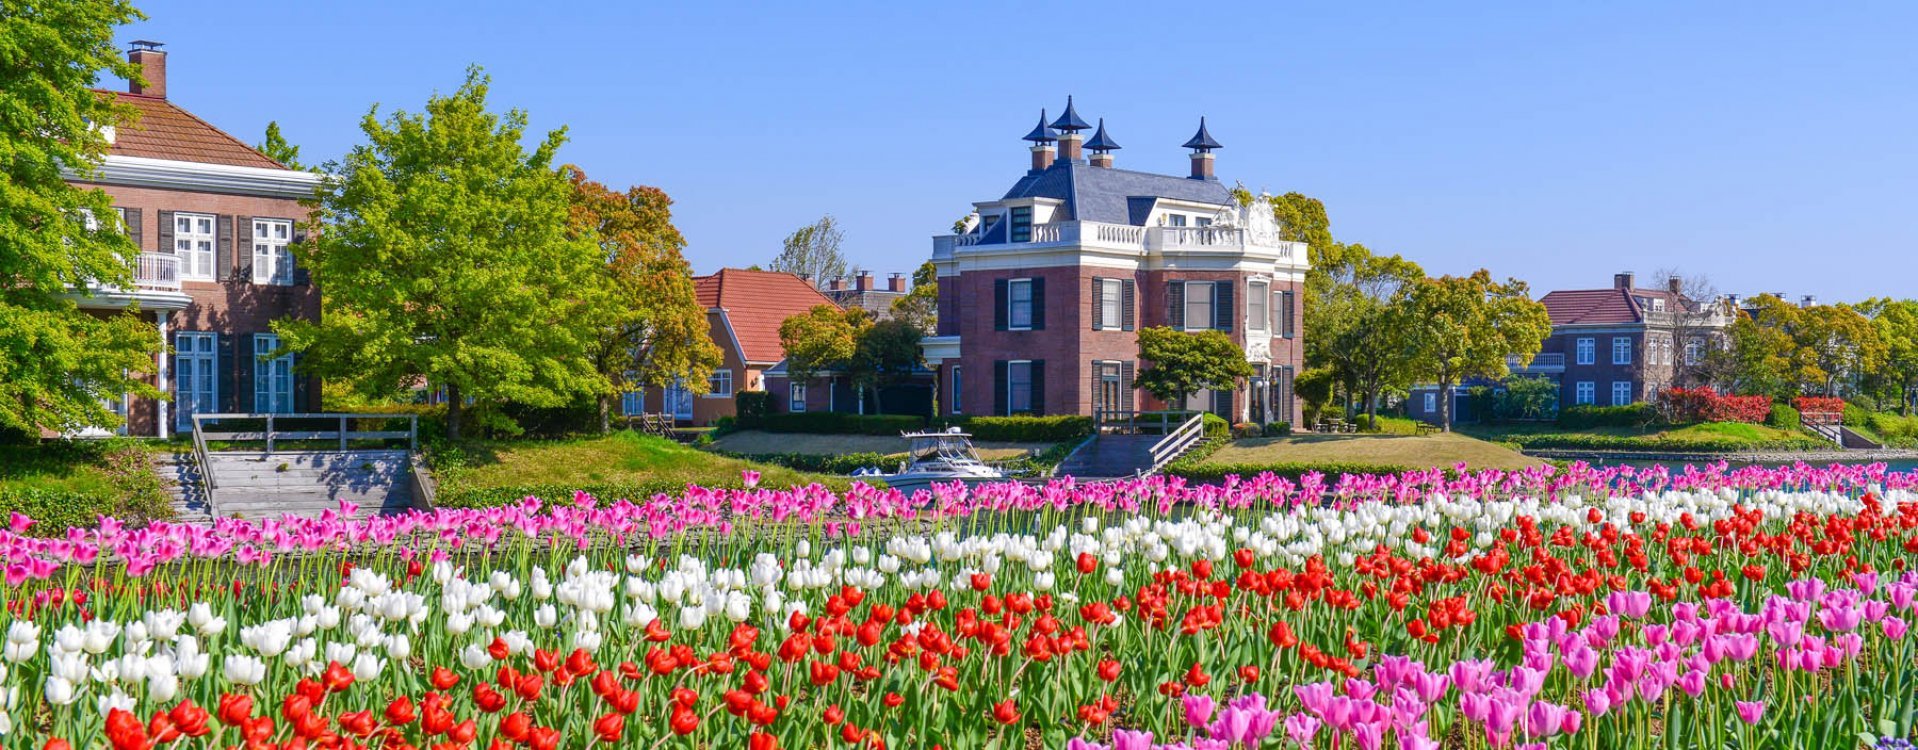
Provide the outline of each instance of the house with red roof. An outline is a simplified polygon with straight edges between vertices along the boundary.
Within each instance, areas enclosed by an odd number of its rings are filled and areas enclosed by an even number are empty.
[[[317,380],[295,375],[292,355],[271,356],[280,345],[270,323],[287,318],[318,320],[321,298],[307,274],[295,265],[287,247],[298,241],[310,211],[299,202],[313,195],[322,178],[317,174],[286,167],[178,105],[168,97],[167,54],[157,42],[135,41],[128,55],[146,81],[122,91],[99,91],[137,111],[136,120],[107,130],[110,152],[90,172],[69,174],[69,180],[82,187],[101,189],[112,197],[114,217],[89,217],[92,221],[116,221],[139,248],[131,286],[122,288],[91,283],[77,297],[81,309],[107,316],[135,306],[165,346],[156,363],[156,384],[171,398],[154,400],[123,396],[110,406],[126,420],[119,433],[160,437],[192,428],[191,415],[203,412],[292,412],[316,410],[320,394]]]
[[[723,363],[711,374],[706,394],[696,394],[682,384],[633,391],[623,395],[621,407],[624,414],[660,413],[673,415],[680,424],[708,425],[718,418],[735,414],[735,397],[739,391],[768,390],[766,372],[786,358],[779,336],[780,325],[789,317],[804,313],[818,305],[835,305],[834,301],[805,280],[791,273],[728,268],[694,279],[697,301],[707,312],[710,339],[723,351]]]
[[[1686,380],[1733,319],[1722,300],[1695,300],[1685,295],[1679,279],[1670,279],[1664,288],[1639,288],[1634,273],[1617,273],[1610,288],[1552,291],[1539,300],[1545,305],[1554,328],[1534,360],[1523,368],[1513,361],[1513,375],[1550,378],[1559,384],[1561,406],[1621,406],[1654,400],[1666,388],[1697,385]],[[1413,389],[1408,409],[1412,417],[1434,422],[1438,419],[1437,388],[1422,386]],[[1467,389],[1459,388],[1453,415],[1467,415]]]

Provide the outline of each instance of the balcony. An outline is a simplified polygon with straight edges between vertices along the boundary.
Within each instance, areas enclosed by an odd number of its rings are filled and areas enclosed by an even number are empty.
[[[1301,264],[1304,260],[1304,244],[1254,237],[1244,228],[1216,226],[1186,227],[1148,227],[1087,221],[1067,221],[1033,225],[1027,242],[982,244],[980,234],[934,236],[934,255],[948,257],[955,252],[971,250],[1013,252],[1051,247],[1080,247],[1134,253],[1197,253],[1242,254],[1254,249],[1281,262]]]
[[[142,252],[135,263],[134,281],[136,288],[164,291],[177,291],[181,288],[179,272],[179,256],[167,253],[156,253]]]
[[[1522,375],[1563,373],[1565,369],[1565,355],[1561,352],[1538,353],[1528,365],[1521,364],[1520,358],[1515,355],[1508,357],[1507,364],[1512,373]]]
[[[169,253],[142,252],[135,260],[133,270],[133,287],[129,289],[110,284],[89,283],[90,293],[80,299],[82,307],[125,307],[136,301],[143,309],[175,310],[184,308],[192,299],[181,292],[179,257]]]

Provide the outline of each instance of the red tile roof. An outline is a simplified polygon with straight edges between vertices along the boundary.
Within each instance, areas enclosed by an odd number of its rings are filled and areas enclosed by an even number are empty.
[[[110,91],[99,91],[135,108],[138,113],[137,121],[117,128],[110,152],[115,155],[273,169],[286,169],[282,165],[263,155],[250,146],[165,99]]]
[[[1666,309],[1675,311],[1686,304],[1684,297],[1662,290],[1608,288],[1591,290],[1562,290],[1549,293],[1540,300],[1546,307],[1553,325],[1622,325],[1640,323],[1643,319],[1643,311],[1636,298],[1661,298],[1666,300]]]
[[[787,317],[803,313],[820,304],[833,305],[832,301],[807,282],[790,273],[761,271],[727,268],[711,275],[695,277],[696,298],[703,307],[723,309],[742,350],[741,357],[748,362],[777,362],[785,357],[779,338],[779,327]],[[729,342],[718,341],[723,347]]]

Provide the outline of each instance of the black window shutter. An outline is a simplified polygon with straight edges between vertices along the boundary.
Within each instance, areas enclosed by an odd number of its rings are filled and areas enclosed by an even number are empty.
[[[241,412],[250,411],[251,393],[246,394],[246,401],[239,398],[241,384],[238,374],[241,368],[250,364],[243,361],[244,351],[239,340],[247,334],[229,333],[215,333],[216,367],[216,398],[211,410],[218,411]]]
[[[1135,389],[1134,384],[1135,364],[1132,360],[1121,361],[1120,383],[1121,387],[1121,407],[1123,411],[1131,412],[1135,410]]]
[[[216,215],[216,234],[214,250],[215,256],[215,280],[222,282],[229,281],[235,275],[237,264],[234,257],[232,230],[234,217],[229,215]]]
[[[1127,331],[1135,330],[1135,282],[1130,279],[1122,281],[1121,328]]]
[[[1031,330],[1044,330],[1046,322],[1045,289],[1045,280],[1042,276],[1030,279],[1031,311]]]
[[[174,212],[168,211],[158,211],[156,216],[159,226],[157,249],[161,253],[176,254],[175,242]]]
[[[136,251],[145,251],[144,245],[142,245],[143,233],[141,209],[137,208],[122,208],[121,211],[124,216],[124,222],[123,229],[129,239],[136,248]],[[162,248],[163,252],[172,248]]]
[[[309,270],[298,262],[295,253],[289,252],[289,256],[293,264],[293,279],[295,284],[302,285],[309,285],[311,281]],[[304,252],[307,239],[307,234],[304,230],[296,229],[293,236],[293,244],[297,246]]]
[[[1009,293],[1009,279],[995,279],[994,284],[994,330],[999,331],[1008,330]]]
[[[1095,411],[1106,408],[1112,408],[1112,406],[1102,402],[1102,378],[1103,370],[1101,360],[1091,360],[1089,369],[1091,377],[1089,394],[1092,407]]]
[[[1233,320],[1236,316],[1234,310],[1234,291],[1236,282],[1230,281],[1215,282],[1214,305],[1214,328],[1223,331],[1231,331],[1233,327]]]
[[[1296,320],[1294,309],[1295,299],[1294,292],[1290,290],[1283,292],[1282,312],[1283,338],[1293,338],[1296,334],[1295,330]]]
[[[233,265],[236,273],[243,281],[252,282],[254,259],[253,251],[252,216],[235,216],[234,222],[237,241],[234,246],[235,259]]]
[[[1103,330],[1109,323],[1103,319],[1103,308],[1104,292],[1103,279],[1095,276],[1091,278],[1092,319],[1092,330]]]
[[[1030,386],[1031,392],[1029,401],[1032,415],[1046,415],[1045,402],[1045,360],[1031,360],[1029,365],[1030,373]]]
[[[993,364],[993,415],[1008,415],[1008,402],[1009,361],[1004,360],[996,360]]]
[[[1185,305],[1184,282],[1178,281],[1172,281],[1167,283],[1167,320],[1172,327],[1177,330],[1185,331]]]

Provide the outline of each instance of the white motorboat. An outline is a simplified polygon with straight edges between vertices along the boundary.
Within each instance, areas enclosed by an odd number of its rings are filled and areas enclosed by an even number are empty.
[[[883,480],[889,486],[909,494],[918,489],[928,488],[936,483],[962,482],[969,485],[1006,480],[1004,473],[988,465],[979,457],[967,433],[955,427],[943,432],[914,432],[901,435],[910,442],[907,457],[897,473],[886,474],[872,468],[852,475]]]

